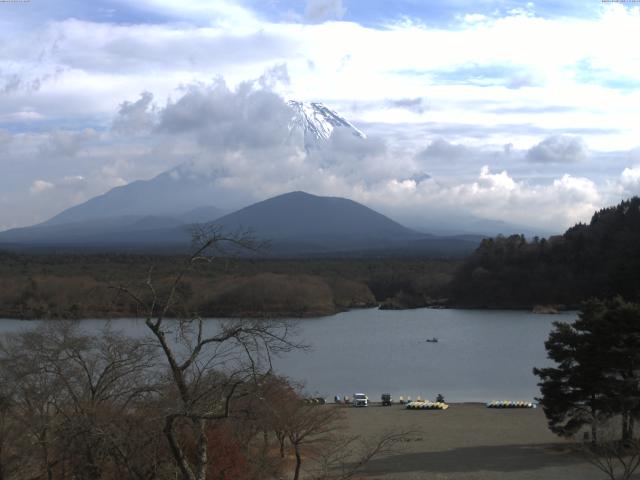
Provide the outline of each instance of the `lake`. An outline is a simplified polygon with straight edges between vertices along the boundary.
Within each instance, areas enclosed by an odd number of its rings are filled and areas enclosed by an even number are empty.
[[[577,312],[566,312],[559,315],[543,315],[520,311],[438,309],[392,310],[362,309],[342,313],[328,317],[295,320],[299,339],[312,347],[307,351],[294,351],[274,360],[275,371],[305,384],[307,393],[331,398],[335,395],[352,395],[355,391],[367,393],[371,399],[378,400],[382,392],[391,392],[396,399],[399,395],[432,399],[441,392],[449,402],[489,401],[494,399],[531,400],[540,394],[531,368],[550,365],[543,346],[554,321],[574,321]],[[118,319],[110,321],[114,328],[123,330],[134,337],[146,334],[146,328],[140,319]],[[39,323],[0,319],[0,335]],[[105,320],[82,320],[83,327],[89,330],[98,330]],[[437,337],[438,343],[429,343],[424,340]]]

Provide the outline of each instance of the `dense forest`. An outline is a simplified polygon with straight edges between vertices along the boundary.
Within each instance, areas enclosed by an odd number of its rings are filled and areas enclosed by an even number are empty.
[[[483,240],[479,247],[461,266],[450,286],[450,293],[456,305],[472,307],[528,308],[538,304],[573,307],[589,297],[609,298],[619,294],[628,300],[638,300],[640,291],[640,198],[634,197],[613,207],[602,209],[594,214],[589,224],[577,224],[562,235],[543,239],[535,238],[528,242],[522,234]]]
[[[459,261],[454,260],[404,259],[325,259],[305,260],[226,258],[218,258],[194,268],[182,281],[179,290],[184,307],[203,316],[250,317],[301,317],[330,315],[350,308],[369,307],[381,304],[388,308],[419,307],[444,296],[445,288],[452,278]],[[114,286],[144,284],[150,271],[159,286],[165,285],[185,260],[177,256],[111,254],[107,255],[31,254],[0,253],[0,318],[95,318],[137,316],[136,306],[115,293]]]

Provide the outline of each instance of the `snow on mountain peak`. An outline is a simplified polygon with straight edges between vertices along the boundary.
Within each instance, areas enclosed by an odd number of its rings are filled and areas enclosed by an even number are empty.
[[[347,128],[351,131],[353,135],[363,139],[367,138],[365,134],[348,121],[321,103],[317,102],[301,102],[289,99],[288,104],[292,109],[294,113],[289,125],[289,131],[291,132],[296,129],[300,129],[304,132],[305,146],[307,149],[327,141],[331,136],[335,128]]]

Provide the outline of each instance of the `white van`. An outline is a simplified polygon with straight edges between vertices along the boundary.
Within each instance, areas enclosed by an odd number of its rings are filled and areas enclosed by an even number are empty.
[[[368,405],[368,398],[366,394],[362,393],[354,393],[353,397],[352,405],[355,407],[367,407]]]

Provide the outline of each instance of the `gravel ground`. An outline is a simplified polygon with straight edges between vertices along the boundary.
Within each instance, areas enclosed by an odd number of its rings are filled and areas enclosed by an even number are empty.
[[[488,409],[482,404],[455,404],[445,411],[417,411],[407,410],[398,405],[384,407],[373,405],[367,408],[345,408],[349,433],[371,437],[392,429],[414,430],[399,452],[386,457],[377,458],[371,461],[366,471],[367,479],[430,479],[491,480],[496,479],[597,480],[608,478],[586,461],[584,457],[571,451],[568,442],[557,437],[548,430],[545,417],[541,409]]]

